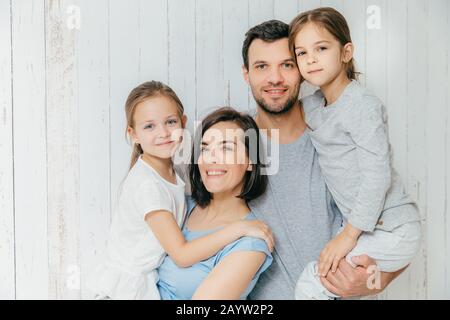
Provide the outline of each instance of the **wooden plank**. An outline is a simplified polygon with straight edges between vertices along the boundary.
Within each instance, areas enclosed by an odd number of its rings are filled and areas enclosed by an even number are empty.
[[[371,6],[376,8],[375,13],[370,13],[368,18],[375,16],[374,20],[379,20],[379,26],[375,25],[371,25],[371,28],[367,28],[366,41],[367,41],[366,68],[366,85],[371,91],[385,103],[387,96],[387,88],[386,84],[387,80],[387,58],[386,54],[387,48],[387,11],[386,0],[375,0],[370,2]]]
[[[141,82],[152,80],[158,80],[167,83],[168,79],[168,0],[139,0],[139,40],[140,48],[139,52],[140,56],[139,58],[140,72],[139,77]]]
[[[201,119],[213,110],[225,104],[226,98],[224,80],[224,65],[222,52],[223,26],[221,22],[222,18],[222,5],[209,0],[198,0],[196,8],[196,66],[197,88],[196,92],[197,100],[197,117]]]
[[[193,1],[177,0],[170,0],[168,3],[169,37],[169,63],[168,67],[169,77],[168,81],[170,86],[177,94],[183,103],[188,120],[188,128],[192,133],[196,116],[196,37],[195,33],[196,27],[196,9]]]
[[[407,0],[407,7],[408,16],[407,53],[408,78],[407,109],[407,133],[408,137],[407,146],[407,171],[406,188],[411,196],[416,202],[422,216],[426,216],[426,208],[427,194],[426,183],[427,179],[426,174],[426,122],[424,121],[426,111],[424,107],[427,103],[428,77],[428,60],[427,49],[426,45],[418,46],[417,43],[427,43],[428,26],[427,23],[427,2],[422,0]],[[422,246],[418,254],[409,268],[409,290],[411,299],[426,299],[427,290],[426,271],[426,234],[425,224],[423,228]]]
[[[282,21],[289,24],[294,17],[299,13],[298,10],[298,1],[296,0],[273,0],[274,2],[274,18]]]
[[[106,253],[106,245],[109,233],[111,204],[110,181],[110,136],[109,47],[109,0],[92,1],[86,0],[80,0],[79,4],[82,14],[82,26],[77,36],[76,49],[78,68],[78,98],[79,118],[82,123],[79,127],[80,191],[80,248],[81,294],[82,298],[90,298],[86,289],[84,279],[95,266],[103,261]],[[127,155],[122,156],[127,160]]]
[[[71,0],[47,0],[45,9],[46,15],[46,70],[47,122],[48,210],[48,231],[50,279],[49,298],[54,299],[76,299],[80,298],[79,273],[79,198],[80,194],[79,151],[79,140],[78,136],[79,120],[77,95],[77,76],[75,62],[75,36],[77,29],[69,29],[67,22],[70,17],[67,13],[68,8],[77,3]]]
[[[15,252],[14,229],[14,202],[13,153],[12,84],[11,29],[11,2],[8,0],[0,0],[0,42],[2,49],[0,52],[0,155],[0,223],[0,300],[10,300],[15,299]]]
[[[448,32],[446,33],[447,53],[447,78],[446,113],[446,161],[446,188],[445,213],[446,224],[445,228],[446,236],[445,235],[446,241],[445,247],[446,249],[446,263],[445,261],[447,275],[444,299],[450,299],[450,278],[448,275],[448,271],[450,267],[450,200],[450,110],[450,73],[449,69],[450,65],[450,35]],[[447,30],[450,28],[450,6],[447,1]]]
[[[407,69],[407,39],[407,0],[398,0],[396,1],[388,1],[386,9],[387,35],[387,88],[386,107],[388,112],[389,132],[392,154],[393,166],[401,176],[403,182],[407,180],[407,114],[408,110],[407,99],[408,95],[407,86],[408,83],[407,78],[408,74]],[[409,287],[409,277],[410,271],[408,268],[395,282],[390,285],[386,291],[386,298],[391,299],[408,299],[410,296]]]
[[[346,19],[350,29],[352,39],[355,49],[354,55],[354,59],[356,66],[357,71],[363,74],[359,77],[359,81],[365,86],[366,60],[366,21],[367,17],[366,8],[367,8],[365,2],[360,0],[345,0],[343,6],[342,13]]]
[[[250,28],[254,26],[264,22],[268,20],[274,19],[274,0],[249,0],[249,11],[248,9],[249,17],[249,26]]]
[[[447,87],[447,70],[443,67],[448,62],[447,55],[447,44],[443,37],[443,30],[448,30],[447,17],[442,13],[447,12],[447,0],[431,0],[429,4],[428,20],[429,26],[428,41],[427,45],[429,61],[428,80],[428,98],[424,110],[427,128],[426,138],[427,172],[428,177],[427,182],[427,270],[428,292],[427,299],[445,299],[446,284],[449,280],[447,275],[446,256],[446,225],[446,201],[445,154],[446,143],[445,138],[446,120],[445,116],[447,111],[446,101]]]
[[[243,61],[242,52],[242,46],[245,38],[245,34],[248,30],[248,1],[236,0],[222,0],[223,6],[223,59],[224,81],[226,93],[225,104],[242,111],[248,111],[248,94],[249,90],[247,84],[244,80],[242,72]]]
[[[111,165],[111,207],[114,208],[118,190],[121,183],[127,174],[131,155],[131,147],[125,139],[126,122],[125,111],[125,102],[131,90],[135,87],[140,84],[139,67],[140,56],[139,33],[139,0],[124,1],[118,0],[110,0],[110,45],[109,49],[110,55],[110,125],[111,153],[110,157]]]
[[[323,7],[331,7],[337,10],[343,14],[345,2],[348,0],[321,0],[319,4]]]
[[[314,9],[322,6],[320,0],[298,0],[298,11],[301,12],[302,12]]]
[[[49,278],[47,230],[47,169],[46,136],[45,43],[44,0],[33,1],[32,6],[28,0],[18,0],[12,2],[13,24],[12,22],[13,64],[14,138],[15,218],[16,262],[16,299],[47,299],[49,295]]]

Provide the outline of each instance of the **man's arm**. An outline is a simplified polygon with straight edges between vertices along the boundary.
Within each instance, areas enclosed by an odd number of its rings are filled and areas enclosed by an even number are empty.
[[[376,266],[376,262],[366,255],[352,257],[353,262],[358,266],[354,268],[344,259],[342,259],[339,265],[338,270],[334,273],[329,272],[326,277],[321,277],[322,284],[331,292],[344,298],[368,296],[375,295],[382,292],[388,285],[404,271],[407,267],[395,272],[390,273],[386,272],[379,272],[379,274],[374,274],[374,270],[368,269],[372,266]],[[375,278],[379,275],[379,279]]]

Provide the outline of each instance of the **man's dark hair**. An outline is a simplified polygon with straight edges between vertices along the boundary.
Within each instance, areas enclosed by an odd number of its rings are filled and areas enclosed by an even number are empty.
[[[259,39],[268,42],[273,42],[285,38],[289,38],[289,25],[281,21],[277,20],[270,20],[253,27],[246,33],[244,42],[243,43],[242,54],[245,67],[248,71],[249,67],[248,52],[251,44],[255,39]]]
[[[206,131],[216,124],[222,122],[232,122],[236,124],[246,133],[251,130],[257,134],[253,137],[257,140],[251,142],[249,136],[245,136],[244,141],[246,152],[252,164],[252,170],[245,173],[243,189],[238,197],[246,201],[247,203],[261,196],[266,190],[268,179],[266,175],[262,174],[262,164],[260,160],[260,142],[259,129],[255,121],[250,115],[236,111],[235,109],[227,107],[223,107],[208,115],[202,122],[195,135],[193,148],[191,156],[191,162],[189,168],[190,180],[192,191],[192,197],[200,207],[204,208],[209,205],[212,199],[212,194],[208,192],[202,180],[198,164],[198,160],[201,151],[200,149],[202,138]]]

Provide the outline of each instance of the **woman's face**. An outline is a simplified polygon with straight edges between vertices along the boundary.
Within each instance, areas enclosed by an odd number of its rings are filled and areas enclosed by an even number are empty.
[[[204,134],[200,146],[201,150],[198,162],[199,169],[204,186],[211,194],[228,193],[237,196],[242,193],[245,173],[252,170],[247,154],[244,139],[245,135],[243,130],[236,124],[232,122],[220,122],[208,129]]]

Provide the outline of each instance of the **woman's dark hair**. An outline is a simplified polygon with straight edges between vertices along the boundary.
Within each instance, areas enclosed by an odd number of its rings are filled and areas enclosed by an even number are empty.
[[[252,170],[245,173],[243,190],[238,197],[248,202],[257,198],[265,192],[268,180],[266,175],[262,174],[260,157],[259,153],[261,148],[260,142],[259,129],[253,118],[247,114],[241,113],[230,107],[223,107],[208,115],[202,122],[200,126],[196,131],[189,170],[192,193],[192,197],[200,207],[204,208],[209,205],[213,196],[206,188],[202,181],[198,163],[198,159],[200,155],[200,148],[202,139],[206,131],[216,124],[222,122],[232,122],[238,125],[245,133],[245,143],[246,152],[252,164]]]

